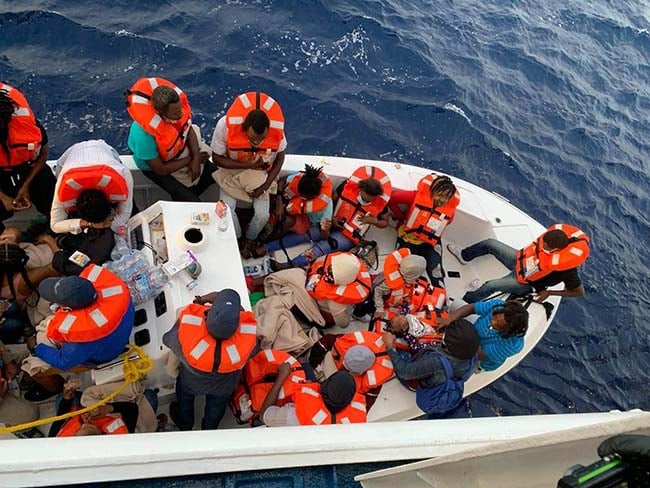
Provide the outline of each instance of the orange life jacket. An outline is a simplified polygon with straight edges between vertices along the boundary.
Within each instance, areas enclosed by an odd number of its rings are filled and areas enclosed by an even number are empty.
[[[549,254],[543,250],[543,234],[536,240],[524,248],[517,251],[515,266],[515,274],[519,283],[531,283],[539,280],[553,272],[569,270],[577,267],[586,261],[590,252],[590,241],[588,236],[577,227],[566,224],[555,224],[546,231],[561,230],[569,237],[569,244],[564,248]]]
[[[37,126],[35,116],[30,107],[24,95],[15,88],[7,84],[0,83],[0,90],[6,92],[7,96],[13,101],[16,107],[12,115],[8,129],[7,147],[9,154],[0,144],[0,168],[17,166],[35,159],[41,146],[42,136],[41,129]]]
[[[443,205],[438,207],[434,207],[435,204],[430,192],[431,185],[437,177],[433,174],[429,174],[419,181],[414,201],[410,208],[402,231],[407,234],[413,234],[415,238],[433,245],[438,243],[444,230],[449,222],[454,216],[456,209],[460,202],[460,196],[458,191]]]
[[[91,281],[97,293],[97,299],[92,304],[85,308],[65,311],[60,307],[55,313],[47,328],[46,336],[58,343],[69,342],[91,342],[106,337],[118,328],[131,300],[129,290],[125,283],[116,275],[107,269],[94,264],[90,264],[83,269],[79,276]]]
[[[413,302],[414,312],[411,312],[422,322],[437,329],[437,318],[447,317],[449,312],[445,311],[447,299],[447,294],[445,288],[437,287],[427,283],[425,288],[423,283],[419,283],[420,287],[413,296]],[[432,339],[439,340],[439,334],[436,334]]]
[[[394,251],[385,258],[383,272],[387,286],[392,289],[399,289],[405,287],[405,282],[399,270],[402,260],[412,254],[408,248],[401,248]]]
[[[324,279],[324,275],[330,264],[332,257],[342,252],[336,252],[321,257],[314,261],[311,265],[308,272],[307,291],[315,300],[331,300],[337,303],[346,304],[355,304],[363,302],[369,294],[371,287],[371,277],[365,264],[360,260],[360,269],[355,280],[347,285],[338,285],[328,282]]]
[[[343,365],[345,354],[351,347],[358,345],[367,346],[375,355],[375,361],[371,367],[364,373],[360,375],[352,375],[355,380],[357,387],[357,392],[363,394],[374,388],[383,384],[391,378],[394,372],[392,363],[386,351],[386,347],[380,334],[368,331],[357,331],[357,332],[345,334],[341,336],[335,341],[332,351],[332,356],[338,369],[343,370],[345,369]]]
[[[102,433],[110,435],[121,434],[128,434],[129,431],[120,414],[110,414],[88,420],[89,422],[99,428]],[[76,433],[84,424],[83,415],[77,415],[77,416],[69,418],[63,425],[55,437],[70,437],[75,435]],[[77,411],[77,408],[72,409]]]
[[[293,399],[297,418],[300,425],[320,425],[335,424],[358,423],[364,423],[367,419],[365,397],[357,391],[351,403],[338,413],[332,414],[327,408],[322,398],[320,391],[320,384],[316,383],[307,383],[302,385],[293,392]]]
[[[360,218],[367,215],[378,217],[387,205],[392,192],[391,181],[384,171],[376,167],[368,165],[357,168],[346,183],[338,200],[334,215],[334,219],[339,225],[344,236],[356,243],[361,240],[369,228],[369,224],[361,223]],[[359,181],[369,178],[377,179],[381,184],[384,193],[377,197],[370,203],[362,205],[358,200],[359,192]]]
[[[285,189],[285,196],[289,201],[286,206],[286,212],[291,215],[302,214],[307,214],[319,212],[325,209],[331,200],[332,192],[332,181],[321,171],[319,178],[322,183],[320,194],[316,198],[310,199],[306,199],[300,196],[298,189],[299,183],[304,175],[299,173],[293,177]]]
[[[125,92],[127,110],[132,119],[141,126],[143,130],[155,138],[160,158],[165,162],[177,158],[186,146],[188,134],[191,127],[191,109],[186,94],[179,88],[168,80],[161,78],[139,78],[130,89]],[[175,90],[179,96],[182,106],[183,113],[181,119],[172,123],[165,120],[158,114],[151,101],[152,92],[159,86],[167,86]]]
[[[89,189],[96,189],[102,191],[111,203],[117,203],[126,201],[129,196],[127,183],[121,174],[114,168],[111,165],[106,164],[87,166],[76,168],[72,168],[61,175],[63,180],[60,184],[58,190],[57,197],[67,211],[74,210],[76,206],[76,202],[79,195],[82,191]]]
[[[272,98],[263,92],[247,92],[237,97],[226,113],[227,139],[228,158],[244,162],[250,161],[260,154],[268,166],[264,169],[271,170],[271,164],[284,138],[284,118],[280,105]],[[269,117],[269,126],[267,135],[260,145],[254,147],[250,142],[246,133],[241,126],[250,111],[260,109]]]
[[[229,373],[242,369],[256,345],[257,322],[252,312],[240,311],[240,324],[236,332],[229,338],[225,340],[217,340],[209,334],[206,323],[206,314],[210,307],[209,305],[190,304],[183,309],[179,316],[179,325],[178,336],[182,351],[185,359],[190,366],[200,371],[210,373]],[[218,354],[218,360],[214,356]]]
[[[246,387],[250,393],[250,397],[253,411],[257,413],[259,412],[266,396],[272,387],[277,376],[279,367],[284,361],[292,366],[292,372],[283,384],[278,395],[278,399],[275,404],[281,406],[291,401],[291,397],[295,385],[306,381],[306,376],[302,366],[296,359],[286,352],[277,350],[262,350],[249,361],[244,368],[243,372],[243,376]]]

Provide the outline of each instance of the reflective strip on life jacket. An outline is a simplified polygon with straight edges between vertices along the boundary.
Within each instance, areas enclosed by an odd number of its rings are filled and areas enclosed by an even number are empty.
[[[360,268],[355,280],[347,285],[338,285],[325,281],[323,277],[333,257],[342,252],[335,252],[322,257],[313,262],[309,269],[307,277],[307,282],[315,282],[314,288],[307,291],[316,300],[326,300],[328,299],[341,304],[355,304],[360,303],[367,298],[370,292],[372,284],[370,275],[365,264],[360,260]]]
[[[42,135],[41,130],[36,123],[36,119],[28,103],[26,98],[20,91],[8,84],[0,84],[0,90],[5,92],[15,105],[13,113],[9,123],[6,144],[8,150],[8,154],[4,148],[0,147],[0,167],[11,167],[20,165],[35,160],[41,147]]]

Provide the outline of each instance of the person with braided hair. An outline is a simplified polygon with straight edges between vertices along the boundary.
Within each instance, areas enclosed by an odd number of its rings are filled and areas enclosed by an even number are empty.
[[[481,368],[486,371],[495,370],[503,364],[507,358],[520,352],[524,345],[524,337],[528,329],[529,313],[521,303],[513,300],[505,301],[498,299],[463,305],[446,317],[437,319],[438,326],[444,327],[456,320],[475,314],[479,315],[474,324],[480,339],[480,345],[478,353]]]
[[[397,219],[403,222],[398,229],[397,248],[407,247],[413,254],[423,256],[427,262],[427,273],[432,283],[436,283],[442,275],[433,271],[441,265],[441,254],[434,249],[439,244],[443,231],[453,220],[456,209],[460,202],[460,195],[451,179],[444,175],[436,175],[432,173],[422,178],[418,184],[416,191],[400,191],[394,192],[389,203],[389,207]],[[405,206],[407,211],[402,211]]]
[[[48,154],[48,138],[44,128],[35,117],[22,93],[7,84],[0,83],[0,233],[4,228],[3,221],[8,219],[16,212],[25,210],[31,207],[33,203],[39,212],[49,218],[56,180],[46,163]]]

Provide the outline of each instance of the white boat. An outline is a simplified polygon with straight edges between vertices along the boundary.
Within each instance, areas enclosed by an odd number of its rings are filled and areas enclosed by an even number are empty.
[[[469,419],[395,424],[385,422],[407,420],[423,415],[415,404],[415,396],[394,378],[383,386],[380,396],[368,415],[369,424],[358,426],[330,426],[271,429],[227,429],[238,425],[228,413],[217,432],[175,432],[94,438],[37,439],[20,442],[2,442],[0,448],[4,461],[0,469],[0,486],[16,486],[20,483],[37,485],[149,477],[307,465],[384,460],[425,458],[443,453],[430,448],[432,439],[452,452],[473,443],[502,438],[510,439],[604,420],[598,416],[587,418],[573,415],[557,421],[539,422],[540,416],[524,420],[504,419]],[[218,231],[215,219],[203,227],[204,243],[192,249],[203,269],[194,289],[188,289],[189,276],[182,272],[172,278],[161,297],[138,306],[141,319],[134,328],[132,340],[140,344],[157,365],[148,377],[150,385],[160,388],[161,409],[173,399],[173,379],[165,373],[163,363],[167,353],[161,337],[175,322],[177,309],[191,302],[194,296],[229,287],[239,291],[244,308],[250,309],[243,271],[230,214],[227,231]],[[504,197],[450,175],[462,196],[453,222],[445,231],[443,242],[468,245],[486,238],[495,238],[517,248],[524,246],[543,232],[545,227],[511,204]],[[132,241],[153,261],[157,261],[152,248],[172,259],[183,253],[187,245],[179,238],[194,212],[207,212],[214,217],[215,195],[205,195],[207,203],[177,203],[164,201],[165,195],[137,170],[130,155],[122,160],[134,171],[136,198],[140,206],[158,200],[128,222]],[[287,155],[282,174],[300,171],[307,164],[322,166],[336,186],[361,165],[374,165],[384,170],[390,178],[394,189],[411,190],[431,170],[399,163],[335,157]],[[550,297],[554,309],[549,319],[543,306],[532,302],[529,307],[530,322],[523,350],[494,371],[475,374],[465,385],[465,394],[470,395],[493,382],[518,364],[537,344],[553,319],[560,301],[559,297]],[[504,275],[509,271],[492,257],[483,257],[463,267],[447,252],[443,252],[444,270],[459,272],[459,277],[447,277],[446,286],[450,297],[462,297],[469,282],[476,278],[483,281]],[[395,249],[396,231],[392,226],[381,230],[373,228],[367,237],[376,241],[382,258]],[[119,376],[120,364],[87,373],[84,382],[105,382]],[[365,329],[367,324],[354,321],[344,332]],[[374,447],[362,456],[363,446]],[[304,246],[288,252],[300,253]],[[39,459],[37,467],[29,459]],[[197,412],[202,409],[201,402],[197,402]],[[384,450],[377,447],[385,441]]]

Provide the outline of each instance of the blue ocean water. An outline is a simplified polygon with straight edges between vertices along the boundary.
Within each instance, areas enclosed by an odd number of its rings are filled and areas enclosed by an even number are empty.
[[[472,397],[458,416],[477,416],[596,411],[650,407],[648,396],[650,281],[646,248],[650,242],[649,153],[650,67],[650,9],[640,2],[531,0],[363,0],[229,0],[218,2],[191,0],[12,1],[0,3],[0,78],[22,88],[49,133],[52,156],[58,156],[73,142],[100,137],[124,152],[129,123],[121,94],[141,75],[171,78],[189,94],[195,118],[208,138],[233,96],[251,89],[271,93],[284,108],[289,151],[402,161],[448,172],[501,194],[545,224],[564,222],[577,224],[592,237],[592,254],[582,273],[588,297],[565,301],[553,325],[536,349],[506,377]]]

